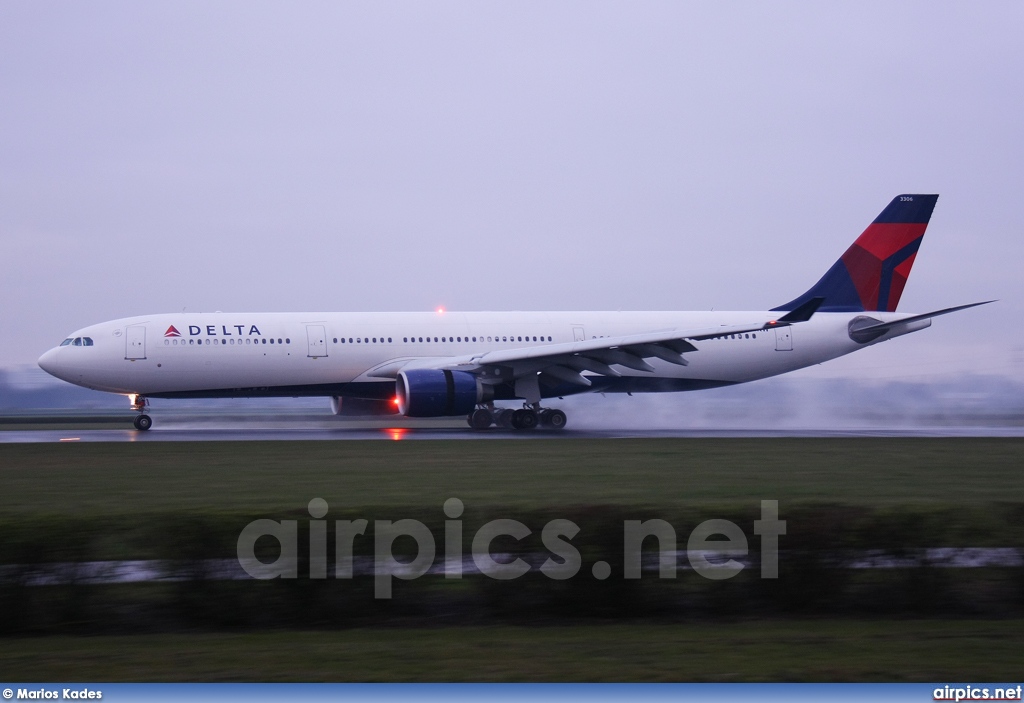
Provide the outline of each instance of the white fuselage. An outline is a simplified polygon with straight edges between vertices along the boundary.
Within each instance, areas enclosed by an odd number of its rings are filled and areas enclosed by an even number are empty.
[[[394,374],[374,374],[375,370],[400,365],[402,361],[457,357],[673,329],[687,330],[754,324],[773,319],[779,312],[445,312],[441,313],[250,313],[164,314],[115,320],[80,329],[68,337],[72,342],[45,352],[39,363],[47,372],[71,383],[102,391],[160,397],[241,397],[318,395],[389,399],[394,391]],[[868,346],[850,339],[847,326],[854,317],[865,314],[882,321],[898,320],[908,315],[879,312],[862,313],[818,313],[808,321],[784,327],[694,342],[698,351],[686,353],[687,366],[651,359],[654,372],[621,368],[621,378],[587,375],[596,382],[591,386],[549,389],[545,396],[587,391],[620,392],[677,391],[740,383],[777,375],[835,358]],[[893,329],[870,344],[929,326],[930,320],[921,320]],[[79,338],[92,340],[90,345],[72,343]]]

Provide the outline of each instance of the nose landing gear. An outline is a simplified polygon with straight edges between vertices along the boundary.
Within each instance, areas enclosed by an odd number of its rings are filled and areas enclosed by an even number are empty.
[[[145,411],[150,402],[143,396],[134,394],[129,396],[131,403],[131,409],[139,413],[135,418],[133,422],[134,427],[140,431],[146,431],[150,429],[152,425],[152,419]]]

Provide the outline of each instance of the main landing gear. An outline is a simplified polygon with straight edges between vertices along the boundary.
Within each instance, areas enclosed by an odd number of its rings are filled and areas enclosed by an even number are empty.
[[[532,406],[527,405],[520,409],[485,407],[478,407],[466,418],[470,427],[475,430],[485,430],[494,425],[503,429],[530,430],[540,427],[549,429],[560,430],[565,427],[567,420],[566,414],[559,409],[541,408],[537,405]]]
[[[144,396],[138,395],[130,395],[131,405],[131,409],[139,413],[135,418],[133,422],[135,428],[140,431],[146,431],[150,429],[152,425],[152,418],[144,411],[150,402]]]

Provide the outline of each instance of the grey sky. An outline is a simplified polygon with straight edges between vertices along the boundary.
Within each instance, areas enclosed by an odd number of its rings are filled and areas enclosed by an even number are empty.
[[[29,363],[75,328],[103,320],[148,312],[250,310],[589,309],[757,309],[785,302],[809,287],[896,193],[933,191],[942,194],[899,309],[915,312],[995,297],[1003,302],[936,321],[933,329],[804,374],[944,375],[969,368],[1024,377],[1021,289],[1024,37],[1023,3],[357,3],[100,3],[6,2],[0,5],[0,290],[4,336],[0,365]]]

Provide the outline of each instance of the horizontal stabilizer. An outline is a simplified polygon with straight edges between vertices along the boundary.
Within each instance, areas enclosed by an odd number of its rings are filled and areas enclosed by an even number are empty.
[[[862,343],[866,343],[880,337],[896,327],[924,320],[997,301],[995,300],[985,301],[962,305],[907,317],[887,322],[875,321],[871,323],[872,318],[857,318],[850,324],[849,335],[853,340]],[[857,325],[858,319],[869,324]]]

